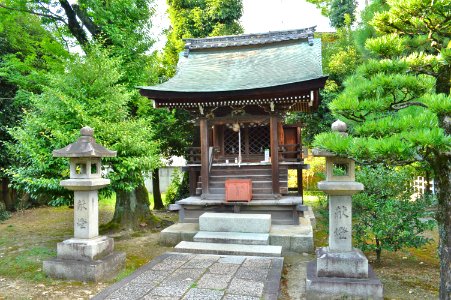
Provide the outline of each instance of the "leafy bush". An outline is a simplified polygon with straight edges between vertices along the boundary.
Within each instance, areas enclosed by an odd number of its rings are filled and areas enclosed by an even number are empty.
[[[165,200],[166,204],[172,204],[179,200],[183,199],[189,195],[189,180],[187,172],[182,173],[179,169],[175,169],[171,177],[171,182],[166,192],[166,196]]]
[[[6,220],[10,218],[10,213],[7,211],[6,210],[5,205],[0,200],[0,222]]]
[[[9,219],[11,215],[8,211],[4,210],[3,211],[0,207],[0,221],[3,221]]]
[[[379,261],[383,250],[397,251],[405,247],[419,247],[429,242],[429,239],[421,235],[424,231],[432,229],[434,225],[434,221],[430,219],[430,213],[426,210],[431,204],[430,197],[411,199],[413,191],[410,185],[412,177],[408,170],[391,168],[380,165],[368,167],[362,167],[356,174],[357,180],[365,185],[364,191],[353,196],[353,217],[354,241],[357,247],[365,251],[375,251]]]
[[[50,206],[56,207],[61,206],[66,206],[73,205],[73,199],[66,197],[59,197],[54,199],[48,202],[49,207]]]

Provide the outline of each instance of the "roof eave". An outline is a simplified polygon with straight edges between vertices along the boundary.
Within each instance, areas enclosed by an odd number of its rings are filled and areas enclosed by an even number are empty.
[[[186,101],[195,100],[197,101],[211,99],[219,100],[228,99],[239,99],[255,97],[268,97],[278,95],[294,94],[300,92],[308,90],[323,88],[328,77],[329,76],[322,76],[317,78],[303,81],[267,87],[250,89],[238,90],[216,91],[201,91],[197,92],[179,91],[168,91],[152,89],[152,87],[138,87],[142,96],[158,101]]]

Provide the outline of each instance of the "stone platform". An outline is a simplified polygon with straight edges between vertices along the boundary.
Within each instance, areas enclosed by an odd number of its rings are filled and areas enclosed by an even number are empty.
[[[160,256],[138,270],[128,277],[104,290],[93,298],[97,300],[104,299],[132,299],[173,300],[177,299],[190,300],[206,299],[213,300],[257,300],[261,299],[276,300],[279,295],[280,280],[283,264],[283,258],[216,255],[177,253],[170,252]]]
[[[300,253],[314,253],[313,235],[313,231],[311,223],[311,218],[307,217],[299,217],[299,225],[278,225],[272,224],[269,230],[269,245],[276,246],[282,246],[282,252],[290,251]],[[160,236],[160,244],[167,246],[174,246],[183,241],[191,242],[194,241],[194,237],[199,231],[199,223],[177,223],[161,231]]]
[[[328,277],[317,277],[317,271],[316,260],[308,263],[307,267],[306,290],[306,296],[308,300],[331,299],[352,299],[356,300],[363,299],[383,300],[383,286],[380,280],[375,275],[370,266],[368,266],[368,278],[350,278]]]
[[[172,207],[179,211],[179,221],[182,223],[199,223],[199,216],[206,212],[246,214],[270,214],[273,225],[298,225],[298,218],[304,216],[304,212],[306,208],[302,203],[302,197],[296,196],[282,196],[277,199],[272,198],[258,199],[253,198],[251,202],[229,202],[225,201],[225,194],[215,195],[208,194],[201,197],[193,196],[177,201]],[[272,194],[267,197],[274,197]]]

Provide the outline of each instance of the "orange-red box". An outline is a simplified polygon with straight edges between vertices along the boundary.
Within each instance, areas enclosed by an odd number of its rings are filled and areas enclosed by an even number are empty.
[[[225,194],[226,202],[239,201],[243,201],[250,202],[252,198],[252,179],[227,179],[225,182]]]

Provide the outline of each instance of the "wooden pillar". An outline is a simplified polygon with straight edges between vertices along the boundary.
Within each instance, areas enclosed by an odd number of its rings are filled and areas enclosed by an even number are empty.
[[[201,155],[201,174],[202,190],[202,194],[209,194],[208,186],[209,184],[209,172],[208,168],[209,160],[208,154],[209,142],[209,133],[208,122],[206,118],[202,117],[200,120],[200,133]]]
[[[298,192],[299,196],[303,197],[303,176],[302,177],[303,170],[303,166],[299,165],[298,167],[297,174],[297,178]],[[297,161],[304,163],[303,155],[303,151],[301,131],[301,126],[300,124],[297,128],[297,136],[299,147],[300,152]],[[303,202],[303,198],[302,199],[302,204]]]
[[[303,169],[301,165],[299,165],[297,169],[297,181],[298,191],[298,195],[302,197],[303,195],[303,188],[302,175]]]
[[[272,178],[272,186],[273,194],[280,194],[279,171],[279,159],[278,150],[279,146],[278,133],[278,117],[274,114],[270,114],[270,136],[271,156]]]

